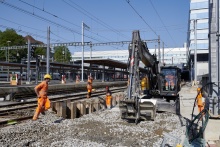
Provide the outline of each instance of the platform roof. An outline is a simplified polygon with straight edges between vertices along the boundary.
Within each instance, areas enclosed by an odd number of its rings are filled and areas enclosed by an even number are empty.
[[[87,63],[99,65],[112,67],[125,69],[127,68],[127,64],[123,62],[115,60],[109,59],[88,59],[84,60],[84,63]],[[81,60],[78,60],[78,62],[81,62]]]
[[[127,69],[127,64],[123,62],[111,59],[87,59],[83,61],[85,62],[83,63],[89,63],[99,65],[112,67],[124,69]],[[142,72],[146,72],[147,70],[143,68],[140,67],[140,71]],[[81,60],[79,60],[77,61],[81,63]]]
[[[0,62],[0,66],[4,66],[17,67],[27,67],[27,64],[13,63],[4,62]],[[36,66],[30,65],[30,67],[34,67]]]

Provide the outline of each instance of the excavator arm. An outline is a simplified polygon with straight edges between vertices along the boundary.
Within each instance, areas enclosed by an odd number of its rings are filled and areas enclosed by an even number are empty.
[[[147,47],[147,44],[141,40],[139,31],[137,30],[138,31],[133,31],[132,38],[132,42],[129,46],[129,58],[128,62],[129,62],[128,66],[129,76],[129,83],[127,91],[127,96],[124,100],[120,102],[119,106],[121,110],[122,118],[131,119],[133,119],[137,121],[142,118],[145,119],[147,117],[151,119],[154,119],[155,113],[155,102],[149,101],[144,103],[148,103],[147,105],[143,106],[141,102],[142,94],[141,96],[140,83],[140,78],[139,65],[140,61],[144,64],[146,68],[146,72],[154,74],[158,74],[158,63],[155,56],[151,55]],[[144,117],[140,117],[144,114]],[[144,108],[142,108],[146,106],[148,107]]]

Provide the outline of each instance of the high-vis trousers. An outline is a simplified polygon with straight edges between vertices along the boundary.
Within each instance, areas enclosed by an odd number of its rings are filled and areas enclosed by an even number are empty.
[[[106,105],[109,110],[111,108],[111,104],[112,96],[106,96]]]
[[[47,97],[45,98],[38,98],[38,106],[35,111],[35,113],[33,117],[33,120],[37,120],[40,113],[45,111],[49,109],[50,107],[50,101]]]

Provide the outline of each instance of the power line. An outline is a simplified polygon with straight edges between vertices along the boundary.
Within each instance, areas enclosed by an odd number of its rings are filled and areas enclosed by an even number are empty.
[[[27,14],[38,18],[44,21],[46,21],[50,23],[65,29],[70,31],[73,32],[77,33],[77,34],[81,35],[81,33],[79,33],[79,32],[67,27],[52,21],[48,19],[38,15],[32,13],[16,6],[8,3],[4,1],[0,4],[3,4],[12,8],[20,11]]]
[[[38,15],[32,13],[23,9],[8,3],[4,1],[0,4],[5,4],[5,5],[17,10],[27,14],[38,18],[44,21],[46,21],[56,26],[60,27],[69,31],[73,33],[75,32],[76,33],[80,35],[82,35],[81,33],[77,31],[62,25],[52,21],[48,19]],[[88,36],[84,34],[84,36],[89,38],[91,39],[99,42],[99,40],[94,38],[95,37]]]
[[[158,35],[157,34],[151,27],[143,18],[137,11],[130,3],[130,0],[126,0],[126,1],[129,5],[135,12],[144,22],[156,36],[160,36]],[[170,52],[172,50],[171,48]],[[160,40],[163,42],[161,39]],[[164,44],[166,45],[165,42]]]
[[[76,7],[74,6],[64,0],[62,1],[64,2],[71,7],[75,9],[86,16],[93,20],[99,24],[100,24],[105,27],[121,36],[125,38],[130,38],[121,33],[117,30],[113,28],[98,18],[93,15],[89,12],[84,9],[75,3],[71,0],[70,0],[71,2],[72,3],[78,7]],[[81,9],[83,10],[80,10]]]
[[[43,10],[35,6],[21,0],[18,0],[21,2],[32,7],[44,12],[54,17],[62,20],[68,23],[80,28],[80,26],[72,23],[73,22],[66,21],[68,20],[63,19],[56,15],[44,10],[43,8]]]
[[[153,29],[152,27],[151,29],[151,27],[144,19],[137,11],[130,3],[130,0],[126,0],[129,5],[134,11],[142,20],[150,29],[158,38],[159,34],[158,36],[157,34]]]
[[[150,2],[152,6],[160,20],[166,30],[170,37],[173,41],[176,46],[176,43],[168,30],[161,18],[159,14],[153,4],[151,0],[150,1]]]
[[[47,39],[47,37],[36,34],[24,31],[20,29],[17,29],[6,26],[2,25],[0,25],[0,27],[8,29],[6,28],[8,28],[12,29],[16,31],[24,34],[38,37],[43,39]],[[55,39],[51,39],[52,41],[59,42],[59,41]]]

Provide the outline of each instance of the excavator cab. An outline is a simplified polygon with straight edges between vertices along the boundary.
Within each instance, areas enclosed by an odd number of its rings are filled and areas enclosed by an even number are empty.
[[[175,66],[170,66],[166,67],[161,67],[160,77],[159,82],[162,83],[158,85],[160,85],[160,95],[163,96],[177,96],[177,95],[180,90],[181,74],[181,72],[179,68]]]

